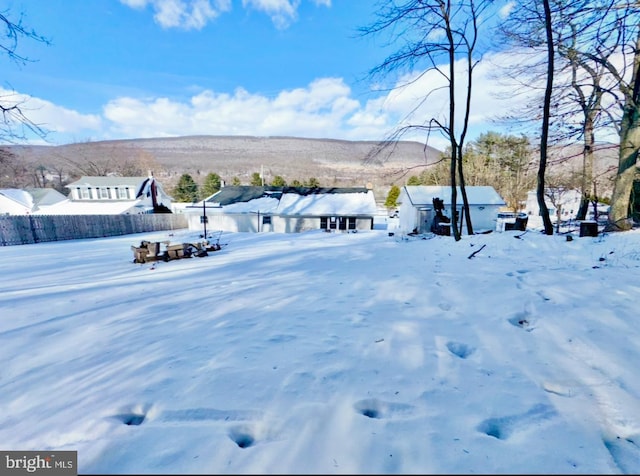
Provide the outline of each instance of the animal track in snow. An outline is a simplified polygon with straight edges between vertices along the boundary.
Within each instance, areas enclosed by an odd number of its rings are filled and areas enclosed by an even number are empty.
[[[528,332],[532,331],[536,328],[532,326],[532,322],[528,312],[524,311],[525,312],[520,312],[507,320],[512,324],[517,327],[524,329]]]

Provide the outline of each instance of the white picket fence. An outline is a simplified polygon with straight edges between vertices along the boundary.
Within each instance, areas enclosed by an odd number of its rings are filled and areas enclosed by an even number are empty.
[[[95,238],[158,231],[189,228],[186,216],[182,214],[137,214],[135,215],[49,215],[0,216],[0,245],[4,246],[76,239]]]

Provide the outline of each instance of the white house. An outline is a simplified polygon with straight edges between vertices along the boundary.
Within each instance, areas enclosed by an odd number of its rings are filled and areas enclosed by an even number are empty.
[[[212,196],[185,209],[185,213],[190,213],[189,228],[193,230],[203,230],[202,217],[206,215],[206,229],[238,232],[278,232],[282,233],[299,232],[317,229],[351,231],[372,229],[377,207],[372,190],[365,188],[325,188],[254,186],[226,186]]]
[[[408,233],[415,231],[419,233],[426,233],[431,231],[431,226],[435,217],[433,202],[434,198],[442,199],[444,206],[443,214],[450,219],[452,215],[451,210],[451,186],[404,186],[401,190],[398,200],[399,222],[399,228],[401,232]],[[495,230],[498,211],[507,204],[492,186],[465,186],[474,232],[481,232],[491,230]],[[459,186],[457,192],[456,208],[459,220],[462,220],[462,231],[466,234],[466,222],[462,214],[462,196]]]
[[[151,174],[147,177],[83,176],[78,180],[65,186],[70,190],[68,199],[52,206],[42,207],[38,210],[38,214],[63,215],[105,215],[128,214],[161,213],[170,212],[172,198],[165,193],[160,183]]]
[[[0,215],[28,215],[36,212],[42,207],[47,207],[66,200],[66,198],[63,194],[52,188],[37,188],[13,189],[0,189]]]
[[[550,191],[549,194],[554,193],[555,206],[548,195],[545,196],[545,202],[549,211],[549,215],[552,221],[557,221],[558,217],[562,221],[574,220],[579,210],[582,198],[582,193],[578,190],[573,189]],[[525,207],[525,213],[532,216],[540,216],[540,211],[537,198],[537,192],[534,190],[528,192]],[[603,203],[597,203],[598,217],[606,216],[608,214],[609,206]],[[593,220],[595,216],[592,204],[587,209],[586,220]]]

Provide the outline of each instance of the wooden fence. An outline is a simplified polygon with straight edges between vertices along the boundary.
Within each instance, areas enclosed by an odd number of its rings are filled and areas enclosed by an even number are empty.
[[[4,246],[66,240],[104,237],[166,230],[183,229],[188,228],[187,216],[180,214],[137,214],[135,215],[38,215],[16,216],[0,216],[0,245]]]

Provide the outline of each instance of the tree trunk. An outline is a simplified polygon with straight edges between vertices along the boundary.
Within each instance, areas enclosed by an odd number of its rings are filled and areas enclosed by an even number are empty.
[[[460,185],[463,205],[463,213],[465,221],[467,228],[467,232],[470,236],[474,234],[472,222],[470,213],[469,204],[466,191],[464,176],[463,171],[462,161],[460,158],[458,161],[458,173],[460,181]],[[461,152],[459,156],[461,159]]]
[[[549,0],[544,0],[545,23],[547,38],[547,48],[548,52],[547,67],[547,80],[544,99],[543,110],[543,120],[541,136],[540,153],[540,160],[538,172],[537,199],[544,226],[545,234],[549,235],[553,235],[553,227],[549,215],[549,211],[545,201],[545,177],[547,157],[547,150],[550,115],[550,106],[553,83],[554,67],[554,47],[552,33],[551,13],[550,11]]]
[[[625,93],[625,104],[622,117],[620,131],[619,165],[613,191],[607,227],[607,231],[618,231],[631,229],[633,223],[630,217],[630,211],[633,205],[631,198],[634,180],[638,177],[638,152],[640,148],[640,30],[639,27],[634,57],[632,76],[629,86]]]
[[[590,202],[590,197],[595,197],[595,192],[590,190],[593,180],[593,172],[594,150],[595,143],[594,124],[590,114],[587,114],[584,126],[584,138],[583,161],[582,181],[581,185],[582,189],[582,200],[576,218],[579,220],[585,220]]]

